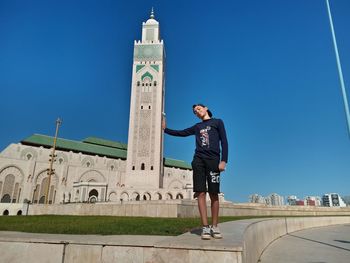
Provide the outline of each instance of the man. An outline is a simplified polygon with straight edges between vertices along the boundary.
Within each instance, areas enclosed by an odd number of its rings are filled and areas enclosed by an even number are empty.
[[[193,126],[183,130],[173,130],[166,128],[166,122],[164,117],[163,120],[162,127],[166,134],[183,137],[193,135],[195,135],[196,143],[196,147],[194,157],[192,162],[193,174],[193,190],[195,194],[194,196],[198,198],[198,206],[202,224],[202,231],[201,238],[206,240],[211,239],[211,235],[215,238],[223,238],[218,227],[219,203],[218,195],[220,192],[220,172],[224,172],[228,157],[228,144],[224,124],[221,119],[212,118],[212,113],[204,104],[195,104],[193,107],[193,112],[201,121]],[[208,224],[206,200],[206,192],[208,192],[210,197],[211,203],[212,225]]]

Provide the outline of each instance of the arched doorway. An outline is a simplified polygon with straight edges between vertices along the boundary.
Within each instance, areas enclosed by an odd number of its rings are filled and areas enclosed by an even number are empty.
[[[46,203],[51,204],[55,202],[56,188],[57,190],[58,181],[58,177],[54,172],[51,177],[50,182],[50,186],[48,185],[49,183],[49,178],[46,170],[38,174],[38,175],[35,180],[35,184],[36,186],[34,190],[33,188],[33,203],[37,203],[44,204]],[[48,193],[48,198],[47,196]]]
[[[180,192],[178,195],[177,193],[176,199],[183,199],[183,196]]]
[[[166,200],[172,200],[173,198],[172,194],[171,193],[167,193],[166,196]]]
[[[98,198],[98,191],[96,189],[92,189],[89,193],[89,202],[91,203],[93,203],[97,202]]]

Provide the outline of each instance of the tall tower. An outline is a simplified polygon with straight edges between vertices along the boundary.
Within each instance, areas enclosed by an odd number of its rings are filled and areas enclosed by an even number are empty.
[[[134,42],[134,52],[132,78],[130,112],[128,142],[127,159],[125,181],[126,187],[150,188],[162,188],[163,154],[163,133],[161,128],[162,114],[164,107],[164,63],[165,57],[163,40],[160,40],[159,27],[159,23],[154,18],[153,8],[150,17],[147,21],[142,23],[142,40]]]

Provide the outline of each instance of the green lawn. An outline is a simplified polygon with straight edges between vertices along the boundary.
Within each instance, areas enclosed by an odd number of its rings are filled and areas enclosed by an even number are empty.
[[[39,216],[0,216],[0,231],[16,231],[36,233],[76,234],[89,234],[112,235],[179,235],[189,231],[200,226],[200,218],[160,218],[138,217],[125,217],[103,216],[69,216],[47,215],[41,215]],[[252,218],[254,217],[221,217],[219,222],[231,221]]]

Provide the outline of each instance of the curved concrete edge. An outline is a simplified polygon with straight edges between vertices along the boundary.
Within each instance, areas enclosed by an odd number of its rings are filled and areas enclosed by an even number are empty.
[[[262,253],[273,241],[289,233],[290,233],[305,229],[325,226],[350,223],[350,216],[335,216],[333,217],[291,217],[271,219],[261,221],[250,224],[245,230],[243,240],[244,240],[242,260],[243,263],[257,263]]]
[[[0,232],[0,254],[5,262],[15,263],[20,262],[66,262],[82,263],[135,262],[149,263],[164,262],[193,262],[197,263],[222,262],[245,263],[257,263],[262,253],[271,242],[289,233],[309,228],[350,223],[350,216],[336,216],[332,217],[298,217],[255,219],[241,220],[222,223],[220,225],[224,238],[222,239],[200,240],[201,229],[194,229],[182,235],[174,237],[160,236],[107,236],[85,235],[67,235],[37,234],[14,232]]]

